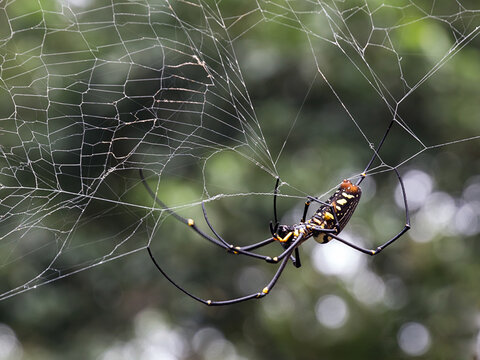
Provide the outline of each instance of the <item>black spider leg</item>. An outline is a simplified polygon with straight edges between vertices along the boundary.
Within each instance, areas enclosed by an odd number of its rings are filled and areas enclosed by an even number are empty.
[[[307,199],[306,203],[305,201],[305,204],[302,217],[300,221],[302,224],[305,223],[308,210],[311,204],[310,199]],[[295,251],[294,258],[295,256],[294,266],[298,268],[302,266],[301,265],[298,247],[296,249],[295,247]]]
[[[309,196],[307,197],[309,201],[314,201],[322,205],[329,207],[331,215],[332,214],[333,214],[335,223],[334,227],[331,229],[320,229],[321,232],[331,234],[329,233],[335,232],[339,232],[341,228],[337,217],[336,212],[332,204],[327,203],[322,201],[315,197]]]
[[[406,223],[404,227],[399,233],[389,240],[375,249],[367,249],[354,244],[338,236],[333,234],[328,234],[333,238],[363,253],[370,255],[376,255],[399,238],[406,232],[410,229],[410,218],[406,193],[403,181],[400,175],[397,170],[393,168],[398,178],[401,187],[404,205],[405,209],[405,213]],[[335,213],[332,214],[336,217]]]
[[[223,238],[219,241],[208,235],[198,228],[192,219],[187,219],[182,217],[172,210],[165,204],[161,201],[151,189],[145,179],[141,168],[139,172],[143,184],[153,199],[166,211],[180,221],[187,225],[196,232],[200,236],[216,245],[226,249],[229,253],[246,255],[255,258],[264,260],[269,263],[276,263],[282,259],[285,256],[289,249],[287,249],[279,255],[274,257],[266,256],[251,252],[228,243]],[[268,244],[269,243],[274,241],[274,239],[268,239],[249,246],[249,248],[257,248]],[[207,223],[213,230],[213,228],[209,222],[207,217]],[[219,237],[218,233],[215,235]]]
[[[275,186],[274,191],[273,205],[274,209],[274,215],[275,227],[275,231],[278,227],[279,223],[277,213],[277,200],[278,190],[280,179],[281,178],[277,177]]]
[[[220,236],[216,231],[213,226],[209,221],[204,202],[202,202],[202,209],[205,221],[210,229],[220,242],[230,249],[232,249],[232,252],[247,255],[253,254],[248,251],[253,250],[262,247],[271,243],[275,241],[276,231],[279,225],[278,220],[276,206],[276,200],[278,192],[278,188],[280,179],[281,178],[277,177],[276,183],[274,191],[274,203],[275,229],[272,225],[272,222],[270,222],[270,229],[272,233],[272,237],[254,244],[249,245],[241,247],[235,246],[229,243]],[[297,268],[301,266],[299,258],[298,249],[295,249],[295,257],[292,256],[291,258],[294,264]],[[270,263],[274,263],[278,261],[272,261],[272,257],[265,257],[265,260]],[[285,250],[287,246],[283,246]]]
[[[277,257],[266,256],[243,250],[228,243],[222,239],[222,241],[217,240],[212,237],[208,235],[198,228],[193,220],[184,218],[172,210],[164,203],[159,199],[149,186],[144,176],[142,169],[139,170],[140,177],[144,186],[147,190],[150,195],[155,201],[159,205],[166,211],[180,221],[187,225],[202,237],[212,243],[225,249],[230,253],[238,254],[240,253],[252,257],[265,260],[270,263],[276,263],[280,258],[283,254]],[[146,247],[149,249],[149,246]]]
[[[257,248],[266,245],[276,240],[274,238],[270,238],[254,244],[244,247],[236,247],[230,244],[223,239],[215,230],[208,219],[205,208],[202,202],[202,206],[204,213],[205,219],[209,227],[215,235],[224,245],[225,248],[233,250],[231,252],[248,255],[254,254],[256,257],[263,256],[258,254],[245,251],[245,247],[246,248],[250,249],[254,247]],[[270,263],[276,263],[284,258],[290,251],[290,259],[295,260],[291,255],[291,251],[298,240],[298,238],[294,241],[289,241],[285,243],[282,243],[284,250],[281,254],[275,257],[264,256],[264,260]],[[201,236],[203,236],[201,232],[197,231]]]
[[[249,256],[253,256],[250,254],[255,254],[257,258],[260,254],[252,253],[248,250],[251,250],[259,248],[269,244],[275,241],[276,231],[279,225],[278,220],[276,206],[276,200],[278,192],[278,188],[280,179],[281,178],[277,177],[276,183],[274,191],[274,208],[275,226],[274,228],[271,221],[270,224],[270,230],[272,233],[272,237],[262,241],[247,246],[241,247],[235,246],[229,243],[220,236],[216,231],[213,226],[210,222],[203,201],[202,204],[202,209],[205,220],[208,226],[213,233],[222,244],[232,252],[238,254],[243,254]],[[297,268],[301,266],[300,261],[298,249],[295,249],[295,257],[291,255],[292,262]],[[273,258],[266,255],[263,259],[270,263],[276,263],[284,256],[284,252],[282,254]],[[285,251],[290,243],[282,245]]]
[[[270,220],[270,230],[272,234],[272,237],[254,244],[249,245],[241,247],[232,247],[236,250],[240,250],[243,255],[243,251],[253,250],[262,247],[271,243],[275,241],[275,238],[274,238],[276,230],[278,227],[278,221],[276,207],[276,198],[278,191],[278,187],[280,179],[281,178],[277,177],[274,193],[274,207],[275,225],[275,231]],[[202,202],[202,209],[205,221],[210,229],[217,238],[220,241],[226,246],[230,248],[233,246],[223,239],[216,231],[213,226],[209,221],[204,202]]]
[[[250,294],[245,296],[227,300],[219,301],[205,300],[189,292],[180,286],[168,276],[164,270],[160,266],[153,255],[149,247],[147,247],[148,252],[154,264],[160,272],[164,275],[166,279],[178,289],[195,300],[209,306],[218,306],[229,305],[253,299],[260,299],[267,295],[275,285],[285,268],[291,254],[302,242],[304,234],[300,233],[299,235],[288,249],[280,265],[275,274],[268,284],[264,287],[262,291]]]
[[[375,150],[374,148],[374,153],[371,158],[365,169],[361,175],[360,179],[357,181],[356,186],[360,185],[366,177],[366,172],[369,170],[375,159],[377,157],[381,160],[378,154],[380,150],[383,145],[385,140],[391,129],[396,119],[392,119],[385,132],[377,148]]]
[[[293,264],[296,268],[300,268],[301,267],[301,263],[300,258],[298,247],[296,248],[295,249],[294,254],[292,260]]]
[[[307,197],[307,201],[305,203],[303,214],[301,220],[302,224],[303,223],[305,222],[308,210],[311,204],[310,197]],[[316,198],[315,201],[317,201]]]
[[[276,233],[278,229],[279,224],[277,212],[277,200],[278,190],[280,179],[278,176],[276,179],[276,183],[274,189],[273,205],[274,215],[274,224],[271,220],[269,223],[269,226],[272,237],[274,238],[276,237]]]
[[[252,253],[258,257],[263,258],[269,262],[275,262],[282,261],[273,278],[264,289],[260,292],[229,300],[221,301],[216,301],[206,300],[194,295],[179,285],[162,269],[152,253],[150,246],[147,246],[147,250],[152,261],[156,267],[168,281],[181,291],[195,300],[207,305],[217,306],[234,304],[256,298],[263,298],[273,288],[281,275],[291,255],[300,244],[311,236],[311,234],[304,235],[303,230],[299,230],[297,237],[283,253],[273,259]],[[145,187],[151,196],[161,207],[178,220],[186,224],[191,227],[201,236],[215,244],[226,249],[230,252],[230,247],[225,246],[223,243],[216,240],[205,234],[194,225],[193,220],[183,218],[165,205],[153,192],[146,182],[142,169],[139,169],[140,177]],[[268,239],[254,245],[259,247],[261,243],[267,244],[269,239]]]
[[[277,209],[277,202],[278,190],[280,181],[280,177],[277,176],[276,181],[276,183],[274,189],[273,207],[274,209],[274,226],[271,220],[269,226],[273,239],[277,238],[277,232],[279,225]],[[297,248],[292,256],[290,257],[294,266],[297,268],[301,267],[301,264],[299,252],[298,248]],[[284,249],[289,245],[282,243],[281,244]],[[304,221],[303,219],[302,224]]]
[[[241,247],[236,247],[230,244],[219,235],[216,231],[213,226],[209,221],[205,206],[203,201],[202,203],[202,209],[205,221],[210,229],[220,242],[230,249],[233,249],[233,252],[237,252],[243,254],[249,255],[248,250],[251,250],[259,248],[269,244],[276,240],[272,237],[267,239],[247,246]]]

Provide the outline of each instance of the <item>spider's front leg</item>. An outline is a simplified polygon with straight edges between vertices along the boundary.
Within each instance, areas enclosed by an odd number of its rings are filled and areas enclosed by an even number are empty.
[[[181,216],[171,209],[157,197],[156,193],[152,190],[146,181],[142,169],[139,169],[139,173],[142,183],[154,201],[165,211],[179,221],[187,225],[199,235],[210,242],[225,249],[230,253],[236,254],[240,253],[247,256],[264,260],[268,262],[273,262],[272,257],[266,256],[251,252],[247,250],[243,250],[239,247],[235,247],[227,242],[216,233],[208,220],[203,202],[202,206],[205,218],[210,228],[214,233],[218,240],[208,235],[198,228],[194,220],[185,218]],[[274,239],[267,239],[267,240],[256,244],[257,247],[263,246],[269,243],[274,241]]]
[[[282,258],[290,245],[287,241],[294,233],[294,227],[288,227],[284,225],[280,226],[278,221],[277,208],[277,203],[278,189],[280,182],[280,178],[277,176],[274,191],[273,205],[274,209],[274,216],[275,226],[271,220],[269,226],[272,237],[256,243],[245,246],[236,246],[229,243],[218,234],[209,220],[204,203],[202,201],[202,207],[204,218],[208,226],[217,239],[228,248],[231,253],[248,255],[252,254],[250,250],[258,249],[275,241],[280,241],[285,251],[281,255],[274,257],[265,257],[265,260],[270,263],[277,263]],[[299,268],[301,265],[299,253],[298,249],[295,249],[295,254],[290,256],[291,259],[295,267]],[[282,231],[279,231],[279,227],[281,227]],[[280,232],[283,235],[279,235]],[[305,213],[308,208],[307,206]]]
[[[214,229],[210,222],[203,202],[202,203],[202,207],[205,219],[209,227],[217,238],[216,239],[205,233],[198,227],[193,219],[188,219],[181,216],[171,209],[157,197],[146,181],[142,169],[139,169],[139,174],[143,184],[152,198],[154,199],[157,204],[176,219],[181,222],[187,225],[199,235],[210,242],[220,247],[224,248],[228,252],[234,254],[240,254],[259,259],[261,259],[269,263],[278,263],[286,254],[288,250],[286,250],[278,256],[274,256],[274,257],[262,255],[254,252],[248,251],[250,250],[262,247],[276,240],[273,237],[245,247],[234,246],[221,237]],[[277,179],[277,187],[279,181]]]
[[[202,207],[205,220],[207,224],[211,230],[217,238],[227,249],[230,253],[246,255],[263,259],[269,263],[277,263],[284,256],[287,250],[288,246],[283,246],[286,240],[281,239],[282,245],[285,250],[281,255],[273,257],[259,255],[259,254],[250,252],[250,250],[256,249],[262,247],[271,243],[277,240],[278,242],[279,238],[276,230],[274,231],[272,227],[272,222],[270,222],[270,226],[272,234],[272,237],[254,244],[249,245],[241,247],[229,243],[220,236],[216,231],[210,222],[207,215],[205,207],[202,201]],[[291,256],[292,261],[297,268],[301,266],[300,261],[298,249],[295,249],[295,256]],[[294,234],[294,227],[287,227],[292,230],[288,230],[284,233],[290,233],[289,237]],[[276,229],[280,228],[277,222]],[[199,232],[198,230],[195,231]]]
[[[210,222],[203,202],[202,203],[202,207],[206,223],[217,238],[217,240],[206,234],[196,226],[193,220],[189,219],[184,219],[184,222],[188,224],[191,228],[201,236],[217,245],[226,249],[229,253],[246,255],[252,257],[264,260],[269,263],[277,263],[286,256],[287,252],[292,248],[293,244],[297,243],[297,240],[290,245],[279,255],[274,257],[262,255],[249,251],[249,250],[265,246],[278,239],[273,237],[245,247],[235,246],[227,241],[218,234]],[[295,230],[294,227],[281,226],[289,229],[290,234],[288,237],[292,236],[297,239],[299,234],[298,230]]]

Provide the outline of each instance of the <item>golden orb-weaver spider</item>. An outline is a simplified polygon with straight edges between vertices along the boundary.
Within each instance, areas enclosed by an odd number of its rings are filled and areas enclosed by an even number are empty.
[[[230,244],[215,231],[208,218],[204,204],[202,203],[203,214],[206,222],[215,237],[208,235],[198,228],[193,219],[187,219],[180,216],[160,200],[146,182],[142,169],[139,170],[141,181],[152,198],[166,211],[180,221],[187,225],[203,238],[233,254],[239,254],[263,260],[269,263],[280,263],[279,267],[271,280],[261,291],[233,299],[220,301],[206,300],[191,293],[176,283],[161,267],[155,258],[149,246],[147,246],[148,253],[157,269],[164,275],[167,280],[184,293],[194,299],[206,305],[213,306],[229,305],[253,299],[260,299],[267,295],[275,285],[290,259],[297,268],[301,266],[298,248],[303,242],[312,237],[318,242],[323,244],[335,239],[356,250],[369,255],[376,255],[399,238],[410,229],[410,218],[406,193],[403,181],[396,168],[392,168],[398,179],[402,192],[405,211],[405,226],[399,233],[375,249],[367,249],[359,246],[338,236],[347,224],[356,208],[362,195],[360,186],[384,142],[395,120],[394,118],[389,125],[372,157],[355,185],[349,180],[344,180],[332,196],[324,202],[314,197],[307,197],[302,217],[299,223],[292,225],[281,225],[278,220],[276,203],[280,180],[278,176],[275,185],[273,202],[274,206],[274,222],[270,221],[270,231],[272,236],[265,240],[246,246],[240,247]],[[284,250],[281,254],[272,257],[259,254],[252,251],[267,245],[275,241],[280,242]],[[310,219],[306,219],[307,212],[312,202],[320,203],[319,207]]]

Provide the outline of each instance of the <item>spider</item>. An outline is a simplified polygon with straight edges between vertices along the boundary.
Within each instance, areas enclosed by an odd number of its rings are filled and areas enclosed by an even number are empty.
[[[273,203],[274,211],[274,222],[270,221],[270,228],[271,238],[246,246],[241,247],[232,245],[217,233],[208,218],[203,201],[202,208],[205,221],[215,237],[210,236],[198,228],[194,220],[181,217],[160,200],[147,183],[142,170],[139,169],[140,178],[147,191],[157,204],[179,221],[185,224],[203,238],[220,247],[226,249],[228,253],[247,256],[263,260],[269,263],[280,264],[275,274],[268,284],[260,291],[244,296],[227,300],[216,301],[203,299],[191,293],[179,285],[163,270],[154,256],[149,246],[146,247],[150,257],[157,269],[164,275],[166,279],[181,291],[197,301],[210,306],[218,306],[234,304],[253,299],[260,299],[269,294],[284,270],[290,259],[297,269],[301,266],[298,248],[303,242],[312,237],[319,243],[324,244],[334,239],[356,250],[369,255],[376,255],[399,238],[410,229],[410,218],[406,193],[403,181],[396,168],[392,168],[396,175],[401,187],[405,212],[405,225],[399,233],[375,249],[364,248],[338,236],[349,221],[359,202],[362,192],[360,186],[384,142],[395,120],[394,118],[390,123],[371,159],[355,184],[346,179],[342,181],[339,187],[329,199],[324,202],[315,197],[308,196],[304,206],[303,215],[299,223],[291,225],[284,225],[279,223],[277,213],[277,195],[281,178],[277,177],[274,191]],[[275,241],[280,243],[284,251],[274,257],[262,255],[251,251],[265,246]],[[318,203],[319,207],[311,218],[306,219],[307,212],[312,202]]]

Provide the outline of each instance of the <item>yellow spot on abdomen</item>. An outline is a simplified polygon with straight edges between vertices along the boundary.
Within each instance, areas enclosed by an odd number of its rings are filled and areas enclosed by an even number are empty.
[[[345,198],[350,199],[354,198],[354,195],[347,194],[346,192],[342,192],[342,194]]]
[[[333,220],[334,218],[334,216],[329,212],[325,212],[323,217],[324,217],[325,220]]]
[[[341,205],[345,205],[347,202],[347,200],[345,199],[341,199],[337,200],[337,203]]]

